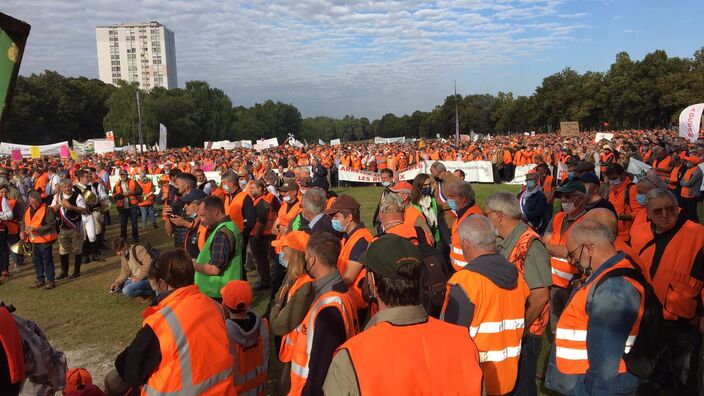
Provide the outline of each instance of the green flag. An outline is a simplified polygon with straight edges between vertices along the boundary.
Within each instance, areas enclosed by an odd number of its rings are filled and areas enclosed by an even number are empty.
[[[2,130],[7,117],[8,104],[10,103],[16,79],[19,71],[20,65],[26,42],[30,29],[30,25],[26,23],[13,18],[0,12],[0,131]]]

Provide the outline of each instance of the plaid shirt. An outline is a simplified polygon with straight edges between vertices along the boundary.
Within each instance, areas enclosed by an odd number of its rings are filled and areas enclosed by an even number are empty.
[[[210,264],[216,266],[221,270],[224,270],[227,266],[233,254],[233,248],[227,235],[223,231],[215,233],[210,249]]]

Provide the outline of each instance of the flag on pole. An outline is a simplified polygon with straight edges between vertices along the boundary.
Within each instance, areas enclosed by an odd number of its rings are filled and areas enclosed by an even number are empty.
[[[459,147],[460,139],[459,117],[458,109],[457,96],[456,83],[456,79],[455,81],[455,122],[455,148]]]
[[[167,129],[164,125],[160,123],[159,126],[160,131],[159,140],[159,151],[163,151],[167,149]]]
[[[30,29],[30,25],[0,12],[0,130],[2,130],[3,124],[7,118],[7,106],[11,101],[15,83],[24,51],[26,42]]]

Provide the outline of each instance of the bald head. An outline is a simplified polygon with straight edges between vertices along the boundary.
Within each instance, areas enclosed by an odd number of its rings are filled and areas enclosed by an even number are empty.
[[[595,208],[590,210],[583,216],[583,220],[590,220],[607,227],[614,235],[618,235],[618,223],[617,219],[615,215],[611,210],[604,208]]]

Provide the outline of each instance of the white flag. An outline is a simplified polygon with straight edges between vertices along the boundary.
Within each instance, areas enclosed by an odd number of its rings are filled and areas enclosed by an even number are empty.
[[[704,109],[704,103],[700,103],[698,104],[692,105],[684,109],[681,113],[679,119],[679,136],[689,140],[691,142],[696,142],[699,137],[702,113]]]
[[[319,139],[318,143],[320,146],[324,146],[325,144],[325,142],[321,139]]]
[[[159,138],[159,150],[163,151],[167,149],[167,129],[164,125],[160,123],[159,126],[160,131]]]

